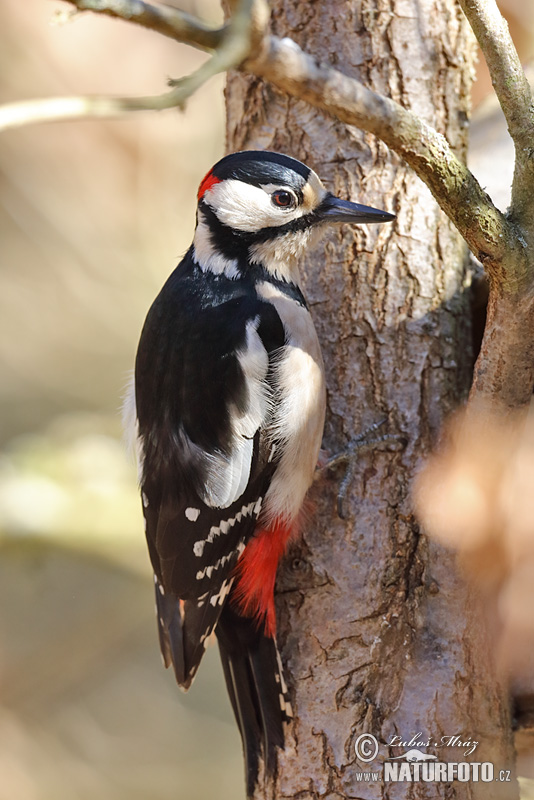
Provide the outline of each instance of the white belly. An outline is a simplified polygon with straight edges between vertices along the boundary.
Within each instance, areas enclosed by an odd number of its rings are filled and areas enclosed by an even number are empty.
[[[276,369],[277,384],[283,388],[283,399],[274,412],[274,437],[282,451],[282,455],[264,502],[262,518],[268,521],[281,517],[291,523],[295,522],[307,492],[313,480],[323,433],[326,399],[323,361],[315,329],[309,311],[271,285],[264,282],[258,288],[258,294],[274,305],[288,334],[288,341]]]

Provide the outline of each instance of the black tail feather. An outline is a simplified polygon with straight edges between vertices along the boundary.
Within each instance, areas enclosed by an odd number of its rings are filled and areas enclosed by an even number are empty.
[[[183,687],[187,682],[187,672],[184,658],[183,635],[183,628],[179,602],[176,597],[162,595],[159,589],[159,584],[156,580],[156,606],[160,647],[164,662],[167,669],[172,663],[178,684]]]
[[[247,789],[247,796],[252,795],[258,778],[260,757],[264,759],[266,775],[273,775],[276,769],[277,748],[284,748],[284,734],[283,723],[291,719],[291,709],[281,668],[281,663],[275,641],[258,630],[256,621],[238,615],[228,602],[221,615],[216,630],[223,669],[230,698],[243,743]]]
[[[207,593],[202,599],[182,601],[173,594],[164,594],[156,577],[155,588],[160,646],[165,666],[168,667],[172,664],[178,684],[185,690],[189,688],[196,674],[210,637],[220,616],[222,607],[218,602],[210,603],[213,593]]]
[[[230,657],[225,648],[219,640],[219,647],[222,665],[227,687],[234,713],[242,739],[245,764],[245,770],[247,797],[252,795],[256,784],[259,768],[259,759],[261,752],[261,732],[257,719],[257,711],[251,693],[243,690],[244,686],[249,687],[253,680],[245,658]]]

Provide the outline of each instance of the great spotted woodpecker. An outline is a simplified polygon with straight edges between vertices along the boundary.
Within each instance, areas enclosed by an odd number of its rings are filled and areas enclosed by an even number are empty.
[[[283,723],[291,719],[291,707],[275,637],[274,586],[278,563],[291,537],[298,531],[299,513],[314,476],[324,425],[325,391],[322,358],[316,333],[300,283],[299,261],[317,233],[331,222],[373,223],[393,220],[392,214],[336,198],[324,188],[316,173],[294,158],[271,152],[246,151],[228,155],[216,164],[202,180],[198,193],[197,225],[192,246],[164,286],[148,313],[138,348],[135,373],[135,393],[142,500],[148,546],[154,571],[160,644],[166,667],[172,664],[179,686],[189,689],[213,631],[217,637],[226,684],[243,742],[249,796],[254,791],[261,755],[270,774],[276,762],[276,748],[284,745]]]

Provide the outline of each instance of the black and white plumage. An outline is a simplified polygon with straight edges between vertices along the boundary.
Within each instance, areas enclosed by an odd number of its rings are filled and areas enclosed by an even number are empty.
[[[322,360],[317,337],[300,284],[299,260],[315,234],[328,222],[383,222],[394,218],[390,214],[332,197],[311,169],[290,157],[268,152],[247,151],[226,156],[207,174],[200,186],[196,229],[193,244],[150,308],[141,336],[135,368],[135,404],[140,477],[147,541],[155,576],[160,644],[166,666],[173,665],[177,681],[185,690],[190,686],[212,632],[217,636],[227,687],[243,741],[249,795],[256,783],[261,756],[268,774],[274,769],[276,748],[284,745],[283,723],[291,717],[291,705],[275,640],[274,584],[277,566],[291,535],[297,531],[299,514],[314,473],[324,425],[325,391]]]

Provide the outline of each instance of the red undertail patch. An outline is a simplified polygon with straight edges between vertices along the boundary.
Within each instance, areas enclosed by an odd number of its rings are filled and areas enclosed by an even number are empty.
[[[197,198],[199,202],[206,192],[218,183],[222,181],[214,175],[211,169],[205,176],[200,184],[198,191]]]
[[[246,616],[256,618],[259,625],[263,624],[266,636],[274,637],[276,630],[276,620],[274,600],[274,588],[278,564],[285,550],[292,531],[286,522],[277,519],[269,528],[258,528],[254,536],[245,549],[235,568],[237,579],[235,595],[240,610]]]

